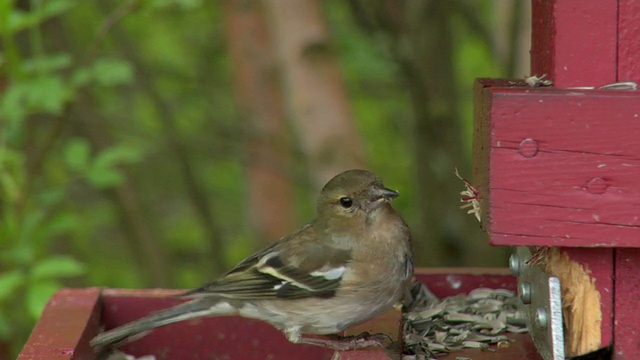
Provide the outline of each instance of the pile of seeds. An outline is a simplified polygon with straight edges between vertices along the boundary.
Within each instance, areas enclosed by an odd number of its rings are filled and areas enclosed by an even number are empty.
[[[440,355],[465,348],[477,348],[491,350],[490,344],[495,344],[498,348],[509,347],[510,341],[505,332],[521,333],[528,332],[523,314],[518,311],[518,299],[511,290],[479,288],[472,291],[467,295],[459,295],[447,298],[441,301],[430,301],[416,306],[405,313],[404,338],[405,353],[410,354],[404,358],[420,360],[435,358]]]
[[[115,350],[109,354],[108,355],[104,360],[156,360],[156,357],[153,355],[146,355],[141,357],[137,357],[137,359],[135,356],[126,354],[120,351]]]

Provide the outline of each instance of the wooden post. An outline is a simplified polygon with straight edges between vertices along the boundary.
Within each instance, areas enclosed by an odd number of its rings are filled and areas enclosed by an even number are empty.
[[[614,313],[614,345],[613,360],[624,360],[636,358],[640,352],[640,342],[637,338],[640,334],[640,316],[637,309],[638,295],[640,291],[640,249],[638,249],[640,238],[633,248],[616,248],[615,253],[615,289],[614,298],[615,302]],[[617,69],[617,81],[633,81],[640,84],[640,63],[638,59],[640,55],[640,2],[632,0],[619,0],[618,4]],[[634,118],[637,125],[639,118]]]

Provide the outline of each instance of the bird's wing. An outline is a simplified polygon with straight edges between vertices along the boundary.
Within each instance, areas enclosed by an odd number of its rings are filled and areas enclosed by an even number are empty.
[[[307,225],[289,236],[282,239],[263,250],[247,258],[216,281],[187,292],[184,296],[197,297],[214,295],[225,298],[241,300],[286,299],[296,299],[310,297],[330,297],[335,294],[350,259],[350,251],[330,247],[320,241],[311,225]]]

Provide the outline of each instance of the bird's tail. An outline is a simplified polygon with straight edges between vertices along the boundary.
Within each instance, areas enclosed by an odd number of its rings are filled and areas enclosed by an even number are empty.
[[[231,315],[236,312],[228,303],[206,298],[193,300],[149,315],[145,317],[123,325],[100,334],[91,340],[90,343],[94,350],[99,353],[114,347],[136,339],[145,335],[153,329],[173,323],[198,317],[218,315]]]

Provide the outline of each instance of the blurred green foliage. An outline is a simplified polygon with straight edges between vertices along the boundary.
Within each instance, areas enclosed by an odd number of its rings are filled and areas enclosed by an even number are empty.
[[[0,313],[0,342],[12,345],[13,355],[20,349],[50,295],[62,286],[185,287],[197,286],[252,252],[258,245],[248,221],[243,173],[242,131],[233,99],[231,63],[225,48],[223,12],[218,2],[192,0],[98,1],[63,0],[0,1],[0,31],[2,46],[0,69]],[[350,101],[370,167],[384,175],[386,183],[403,191],[397,205],[410,224],[416,221],[415,189],[411,143],[411,111],[408,96],[384,38],[366,35],[355,24],[346,1],[327,1],[324,7],[349,91]],[[474,77],[500,76],[489,47],[463,26],[456,26],[456,67],[461,85],[466,128],[471,129],[471,84]],[[214,224],[224,241],[224,249],[214,248],[186,193],[186,179],[180,166],[186,160],[175,156],[180,148],[215,213]],[[135,201],[151,235],[158,243],[158,258],[149,260],[146,246],[132,241],[134,230],[122,215],[127,200]],[[298,185],[291,201],[296,203],[299,225],[313,217],[315,190],[302,177],[303,169],[290,173]],[[154,279],[149,268],[156,259],[166,270],[166,277]],[[225,264],[211,264],[212,254],[222,251]],[[484,1],[482,7],[489,22],[490,1]],[[129,186],[136,198],[117,192]],[[470,129],[462,142],[471,145]]]
[[[12,351],[18,350],[51,295],[64,284],[65,279],[78,278],[87,273],[88,262],[73,251],[73,242],[67,241],[82,228],[83,224],[79,211],[84,211],[69,200],[77,181],[85,182],[87,187],[97,190],[113,187],[121,183],[122,177],[118,165],[139,162],[142,154],[134,148],[121,144],[116,144],[99,152],[92,151],[91,146],[85,138],[67,137],[53,145],[51,135],[47,137],[34,131],[35,122],[54,122],[64,116],[67,108],[79,99],[79,93],[90,87],[109,88],[129,83],[132,79],[132,70],[128,63],[116,59],[100,58],[85,66],[80,65],[73,55],[67,52],[47,53],[44,48],[45,38],[41,26],[44,22],[73,10],[74,1],[35,1],[31,11],[20,11],[10,2],[2,2],[0,17],[3,50],[2,79],[6,87],[0,100],[1,127],[0,142],[0,339],[17,346]],[[26,35],[31,48],[25,53],[20,39]]]

